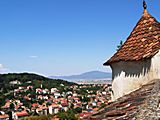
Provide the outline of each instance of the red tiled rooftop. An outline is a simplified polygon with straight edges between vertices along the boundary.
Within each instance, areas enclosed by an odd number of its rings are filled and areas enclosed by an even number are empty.
[[[28,113],[25,111],[21,111],[23,112],[16,112],[16,114],[18,117],[27,116],[28,116]]]
[[[33,102],[32,107],[38,107],[40,105],[38,103],[34,103]]]
[[[122,46],[108,61],[103,64],[105,65],[109,65],[114,62],[125,61],[135,61],[144,59],[153,57],[159,51],[160,47],[160,23],[153,17],[146,11],[148,10],[144,10],[144,12],[141,18],[138,22],[137,24],[129,36],[126,41]]]
[[[9,117],[9,116],[5,114],[6,115],[0,115],[0,119],[10,118]]]
[[[54,108],[58,108],[60,106],[54,103],[53,102],[51,106]]]

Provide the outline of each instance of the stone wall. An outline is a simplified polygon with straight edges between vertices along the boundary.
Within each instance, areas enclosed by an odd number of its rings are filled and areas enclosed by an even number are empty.
[[[158,79],[157,79],[153,89],[151,93],[144,105],[140,107],[139,108],[137,111],[137,113],[133,119],[131,120],[160,120],[160,80]]]

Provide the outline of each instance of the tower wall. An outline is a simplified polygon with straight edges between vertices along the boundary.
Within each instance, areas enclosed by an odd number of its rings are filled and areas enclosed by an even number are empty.
[[[139,61],[126,61],[116,62],[111,64],[112,72],[112,80],[113,78],[112,85],[113,94],[112,96],[112,100],[114,100],[137,89],[141,87],[143,85],[147,83],[148,83],[154,79],[156,79],[160,78],[160,52],[158,52],[153,58]]]

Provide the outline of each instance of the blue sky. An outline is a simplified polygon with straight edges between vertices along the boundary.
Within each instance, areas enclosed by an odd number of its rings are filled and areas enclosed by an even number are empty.
[[[0,49],[0,73],[9,72],[33,72],[48,76],[51,75],[68,75],[81,73],[92,70],[111,71],[108,66],[107,68],[102,65],[116,51],[116,47],[122,39],[124,42],[141,16],[143,11],[142,0],[72,0],[4,0],[0,2]],[[160,0],[146,0],[148,6],[148,10],[158,21],[160,17]]]

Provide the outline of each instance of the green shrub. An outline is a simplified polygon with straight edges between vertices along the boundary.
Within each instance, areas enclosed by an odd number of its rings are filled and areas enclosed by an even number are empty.
[[[51,115],[41,115],[39,116],[32,116],[21,119],[23,120],[52,120],[53,116]]]
[[[78,120],[78,119],[72,110],[70,110],[66,112],[62,111],[64,112],[59,112],[57,115],[60,120]]]

